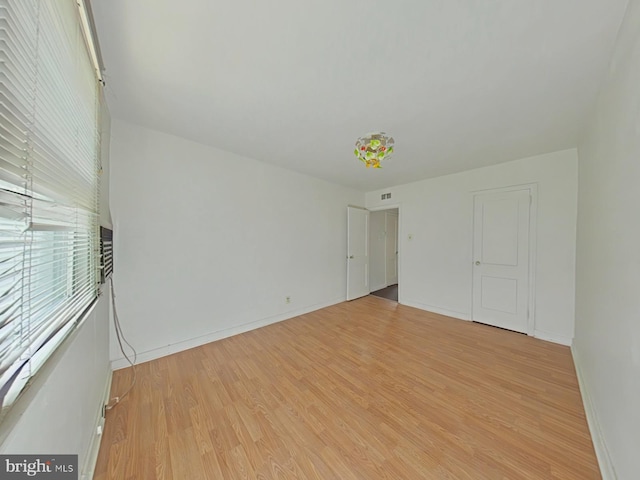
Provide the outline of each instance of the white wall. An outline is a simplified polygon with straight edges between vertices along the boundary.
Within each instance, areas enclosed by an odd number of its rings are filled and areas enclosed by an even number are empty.
[[[344,300],[346,289],[346,208],[348,204],[362,205],[365,197],[362,193],[173,136],[114,120],[112,127],[111,162],[111,202],[114,227],[114,277],[119,315],[125,335],[141,354],[138,360],[147,360],[247,330]],[[112,344],[112,358],[116,367],[125,366],[120,354]],[[291,296],[291,304],[285,304],[285,296]]]
[[[36,376],[34,382],[10,410],[0,427],[0,435],[3,439],[0,448],[2,454],[79,454],[79,468],[93,462],[91,448],[97,446],[96,426],[111,375],[108,354],[108,328],[109,304],[106,294],[99,299],[95,308],[80,327],[63,344],[45,364]]]
[[[387,287],[385,273],[386,268],[385,263],[386,259],[385,245],[386,247],[385,232],[385,211],[374,211],[370,213],[369,246],[369,281],[370,291],[375,291]]]
[[[577,251],[576,334],[573,352],[581,382],[591,429],[605,480],[614,478],[623,479],[640,479],[640,319],[640,0],[631,0],[620,32],[609,75],[601,90],[595,111],[579,144],[579,198]]]
[[[401,211],[399,228],[400,302],[409,305],[463,319],[470,319],[472,303],[472,265],[473,191],[532,183],[538,184],[537,249],[535,315],[535,328],[536,336],[569,345],[573,336],[574,324],[574,286],[576,210],[577,196],[577,153],[575,148],[465,172],[426,180],[385,189],[384,192],[392,192],[393,204],[400,204]],[[374,208],[385,204],[380,199],[381,191],[366,193],[366,208]]]

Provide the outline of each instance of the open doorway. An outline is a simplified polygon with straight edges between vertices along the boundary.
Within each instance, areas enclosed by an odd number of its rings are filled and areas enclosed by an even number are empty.
[[[369,224],[370,252],[369,282],[371,294],[377,296],[393,300],[397,302],[398,298],[399,277],[398,273],[399,219],[399,208],[393,208],[384,210],[371,211]]]

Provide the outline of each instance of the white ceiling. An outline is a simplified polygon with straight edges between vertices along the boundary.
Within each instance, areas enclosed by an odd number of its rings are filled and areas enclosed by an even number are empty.
[[[604,74],[628,0],[114,0],[91,0],[106,68],[108,100],[112,116],[365,191],[576,146],[578,135]],[[356,137],[378,129],[392,134],[396,141],[395,155],[379,170],[366,169],[352,154]]]

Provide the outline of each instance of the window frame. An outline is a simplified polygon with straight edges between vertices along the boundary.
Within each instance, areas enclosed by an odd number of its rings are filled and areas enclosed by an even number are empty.
[[[0,423],[48,361],[82,323],[96,304],[100,290],[99,190],[101,166],[101,141],[104,97],[101,62],[88,0],[0,0],[0,27],[7,26],[1,34],[0,59],[14,70],[2,78],[11,80],[0,85],[0,93],[7,102],[6,110],[16,122],[11,123],[6,115],[0,117],[0,192],[11,199],[0,212],[0,255],[5,237],[12,244],[23,243],[22,269],[7,275],[19,275],[20,288],[3,283],[4,277],[0,276],[0,294],[7,288],[9,309],[5,308],[5,296],[0,297],[0,342],[0,360],[5,360],[5,350],[12,358],[25,344],[30,346],[15,360],[1,365],[6,369],[0,372]],[[29,90],[14,80],[27,77],[21,69],[27,64],[25,72],[29,73],[31,65],[36,65],[34,85],[40,87],[49,82],[43,90],[51,96],[60,90],[60,99],[33,92],[33,118],[25,108]],[[30,52],[28,43],[22,36],[20,21],[24,21],[27,28],[37,24],[35,57],[20,57],[19,53]],[[11,226],[5,215],[18,217],[22,205],[25,223],[22,235],[4,234],[3,226]],[[59,85],[65,85],[65,74],[76,83],[85,95],[77,100],[72,89],[56,90]],[[24,125],[24,166],[15,156]],[[56,115],[65,119],[64,125],[53,125]],[[21,167],[24,171],[23,191],[18,180]],[[46,73],[59,73],[64,77],[48,79]],[[60,58],[68,60],[62,67],[56,63]],[[42,330],[35,334],[31,333],[31,326]],[[61,140],[50,137],[59,132]],[[75,185],[80,186],[81,195],[76,193]],[[0,256],[0,266],[8,259]],[[44,73],[40,73],[37,66],[42,64]],[[31,263],[35,256],[37,260],[35,267]],[[30,17],[35,8],[38,15]],[[75,121],[82,122],[74,129]],[[18,291],[21,299],[14,299]],[[22,122],[26,117],[31,123]]]

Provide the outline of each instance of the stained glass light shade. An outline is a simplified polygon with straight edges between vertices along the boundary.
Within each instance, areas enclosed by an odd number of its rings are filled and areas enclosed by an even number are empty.
[[[383,132],[371,133],[359,138],[356,142],[354,153],[358,159],[365,164],[367,168],[381,168],[381,162],[390,157],[393,152],[394,143],[394,139]]]

